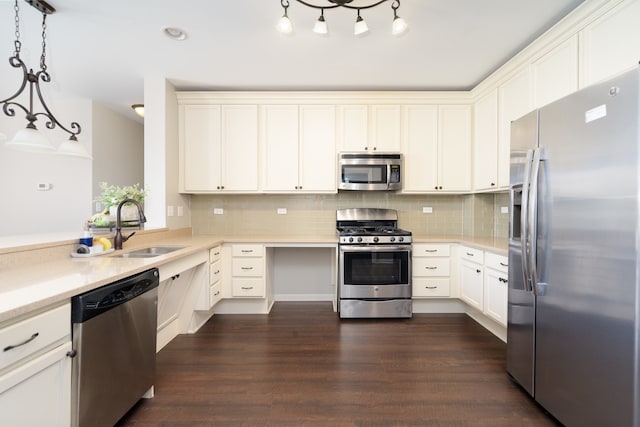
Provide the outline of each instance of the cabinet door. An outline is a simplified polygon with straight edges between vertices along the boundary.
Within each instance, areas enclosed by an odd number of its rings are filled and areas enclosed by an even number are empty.
[[[471,167],[471,110],[469,105],[439,106],[438,130],[439,136],[439,182],[438,189],[446,191],[469,191],[471,187],[470,171]]]
[[[411,105],[404,107],[403,121],[404,127],[402,148],[404,173],[403,178],[403,192],[418,192],[433,191],[437,185],[438,167],[438,105]]]
[[[4,426],[49,426],[66,427],[71,425],[71,359],[66,355],[72,348],[71,341],[57,347],[0,376],[0,423]]]
[[[221,121],[220,117],[221,107],[217,105],[186,105],[181,107],[179,124],[180,128],[179,158],[180,172],[180,190],[185,192],[216,191],[221,186],[220,177],[221,136],[220,131]]]
[[[371,113],[370,128],[371,136],[369,146],[369,151],[392,152],[396,152],[400,151],[401,132],[401,109],[399,105],[372,105],[370,108]]]
[[[578,90],[578,38],[576,34],[555,48],[533,63],[534,105],[539,108]]]
[[[264,170],[263,190],[268,191],[296,191],[299,185],[298,180],[298,105],[264,105],[262,109],[262,131]]]
[[[489,268],[485,268],[484,284],[485,288],[484,303],[484,313],[505,326],[507,325],[507,295],[508,291],[507,284],[507,274]]]
[[[582,73],[581,88],[611,77],[638,64],[640,45],[640,2],[636,0],[626,0],[589,25],[580,33],[582,50]]]
[[[510,142],[511,122],[529,112],[533,109],[531,83],[531,75],[529,66],[526,66],[498,89],[499,98],[498,100],[499,112],[498,116],[499,124],[498,185],[501,188],[508,188],[509,184]]]
[[[339,105],[337,108],[337,134],[339,151],[364,152],[368,151],[368,105]]]
[[[299,153],[300,157],[299,180],[299,190],[314,192],[336,192],[336,169],[337,159],[335,147],[335,107],[331,105],[301,105],[299,110],[300,118],[300,130]]]
[[[498,182],[498,98],[497,89],[495,89],[480,99],[474,106],[474,154],[473,158],[474,168],[474,190],[485,190],[497,188]]]
[[[461,298],[470,305],[480,310],[483,309],[483,269],[482,265],[463,260],[461,263]]]
[[[222,174],[221,185],[222,189],[230,191],[258,191],[258,116],[257,105],[224,105],[222,109],[222,160],[221,164]]]

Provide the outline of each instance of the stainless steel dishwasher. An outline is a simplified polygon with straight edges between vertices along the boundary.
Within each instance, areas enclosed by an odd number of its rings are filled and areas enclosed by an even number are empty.
[[[85,293],[72,298],[72,329],[73,345],[78,354],[73,360],[72,406],[72,425],[83,427],[113,426],[143,395],[152,396],[156,366],[157,303],[159,279],[159,270],[154,268]]]

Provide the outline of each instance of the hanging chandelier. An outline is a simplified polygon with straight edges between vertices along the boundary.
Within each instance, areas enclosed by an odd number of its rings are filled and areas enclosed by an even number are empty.
[[[15,149],[34,152],[50,152],[88,159],[93,159],[83,145],[78,142],[77,136],[81,131],[80,125],[76,122],[71,122],[68,128],[62,125],[50,110],[43,98],[40,86],[41,82],[50,83],[51,78],[47,70],[46,59],[46,16],[55,12],[54,8],[43,0],[25,0],[29,4],[42,13],[42,51],[40,59],[40,68],[35,74],[32,68],[27,71],[27,67],[20,57],[21,50],[18,0],[15,0],[15,36],[13,56],[9,58],[9,62],[12,67],[21,69],[23,74],[22,82],[16,93],[0,102],[5,115],[12,117],[16,116],[16,109],[22,110],[25,114],[28,123],[25,128],[18,131],[14,138],[5,143],[5,146]],[[49,141],[37,128],[35,124],[39,117],[45,118],[45,128],[50,129],[60,128],[69,135],[69,139],[65,141],[56,149]],[[17,98],[24,92],[28,85],[28,107],[17,102]],[[44,111],[35,112],[34,107],[35,94]]]
[[[326,3],[322,5],[313,4],[304,0],[294,0],[308,7],[320,10],[320,15],[313,28],[313,32],[323,35],[328,33],[328,27],[324,17],[324,11],[341,7],[357,11],[356,21],[354,27],[354,35],[361,35],[368,32],[368,27],[361,15],[359,11],[373,8],[389,1],[392,1],[391,7],[393,11],[394,16],[392,24],[392,35],[399,35],[405,32],[408,28],[406,21],[397,15],[397,10],[400,6],[400,0],[379,0],[372,3],[358,6],[349,4],[355,0],[324,0]],[[277,25],[278,31],[284,34],[289,34],[293,32],[293,26],[288,16],[287,10],[290,4],[289,0],[281,0],[281,5],[284,9],[284,13]]]

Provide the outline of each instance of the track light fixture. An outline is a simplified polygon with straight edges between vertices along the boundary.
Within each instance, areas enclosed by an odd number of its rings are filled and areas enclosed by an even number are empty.
[[[28,69],[20,57],[21,45],[20,38],[19,13],[18,0],[15,0],[14,8],[15,12],[15,29],[14,54],[9,60],[11,67],[22,69],[23,77],[22,82],[16,93],[5,99],[0,101],[5,115],[12,117],[16,115],[16,108],[21,109],[26,115],[27,123],[26,128],[17,132],[14,138],[4,144],[8,147],[20,150],[38,152],[53,152],[65,155],[88,159],[92,158],[83,145],[78,142],[77,136],[81,131],[80,125],[76,122],[71,122],[69,129],[62,125],[49,109],[42,96],[40,81],[47,83],[51,81],[50,75],[47,71],[46,58],[46,16],[55,12],[54,8],[43,0],[25,0],[29,4],[42,13],[42,51],[40,59],[40,70],[34,74],[33,69]],[[69,134],[69,139],[65,141],[56,149],[41,132],[37,130],[35,123],[40,115],[46,119],[45,126],[49,130],[58,127]],[[16,101],[17,97],[21,95],[27,86],[29,103],[27,108]],[[36,96],[44,111],[40,112],[34,112],[34,93]]]
[[[368,32],[368,26],[360,14],[361,10],[369,9],[380,5],[388,1],[392,1],[392,9],[394,14],[394,18],[392,24],[392,35],[399,35],[405,32],[409,28],[405,20],[398,16],[397,10],[400,6],[400,0],[379,0],[369,4],[359,5],[350,5],[355,0],[323,0],[327,3],[323,5],[314,4],[304,0],[294,0],[310,8],[320,9],[320,15],[313,28],[313,32],[323,35],[328,33],[328,28],[324,16],[324,11],[330,9],[342,7],[347,9],[356,10],[357,14],[354,30],[354,35],[361,35]],[[281,0],[281,6],[285,10],[276,27],[278,31],[284,34],[289,34],[293,32],[293,27],[288,15],[287,11],[290,4],[289,0]]]

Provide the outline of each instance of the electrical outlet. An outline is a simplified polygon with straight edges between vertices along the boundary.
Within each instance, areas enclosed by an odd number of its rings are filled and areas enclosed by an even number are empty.
[[[431,213],[433,212],[433,208],[431,207],[423,207],[422,210],[423,213],[428,214],[426,213]]]
[[[508,214],[509,210],[508,212],[508,207],[506,206],[502,206],[501,209],[501,213],[504,214]]]
[[[167,216],[170,217],[174,216],[174,206],[170,205],[168,206],[167,207]]]
[[[178,217],[182,217],[184,214],[183,210],[183,206],[178,206],[177,209],[177,215]]]
[[[277,208],[277,214],[282,215],[287,214],[287,209],[285,208]]]
[[[223,208],[214,208],[213,211],[214,215],[222,215],[224,212]]]

